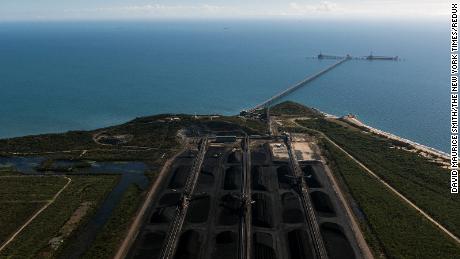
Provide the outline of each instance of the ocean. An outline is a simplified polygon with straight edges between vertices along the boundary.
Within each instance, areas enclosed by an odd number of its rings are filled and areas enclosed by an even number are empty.
[[[285,20],[271,21],[267,20],[239,21],[214,20],[204,21],[180,20],[176,21],[84,22],[0,22],[0,138],[52,132],[93,129],[127,121],[135,117],[160,113],[220,114],[231,115],[257,104],[285,88],[333,63],[335,61],[310,59],[320,53],[360,56],[369,54],[399,56],[401,61],[373,61],[359,60],[346,62],[284,99],[293,100],[335,115],[356,114],[360,120],[372,126],[444,151],[449,150],[449,77],[449,25],[435,22],[329,21]]]

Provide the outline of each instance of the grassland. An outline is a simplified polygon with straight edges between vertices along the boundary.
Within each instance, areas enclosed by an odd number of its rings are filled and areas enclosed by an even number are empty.
[[[0,244],[2,244],[23,224],[32,216],[34,212],[38,210],[41,207],[45,205],[45,202],[20,202],[10,203],[0,202]]]
[[[270,114],[276,116],[307,116],[322,117],[322,114],[318,111],[297,103],[289,101],[287,101],[279,104],[270,109]]]
[[[109,176],[71,176],[72,181],[69,186],[65,189],[52,205],[45,210],[11,243],[7,247],[0,255],[0,258],[31,258],[35,257],[44,258],[54,258],[59,254],[59,250],[52,250],[49,244],[50,239],[57,236],[62,227],[80,205],[85,202],[90,202],[91,206],[90,210],[81,220],[78,225],[83,225],[92,214],[117,181],[118,176]]]
[[[19,175],[19,174],[15,169],[13,166],[7,166],[3,167],[0,167],[0,176],[4,176]]]
[[[387,182],[442,224],[458,236],[460,235],[460,205],[460,197],[456,196],[450,194],[449,183],[449,174],[448,170],[443,168],[421,156],[416,153],[405,150],[398,147],[398,143],[351,127],[344,124],[332,122],[324,119],[315,119],[311,120],[303,120],[298,122],[303,126],[321,131]]]
[[[96,258],[100,259],[109,258],[113,258],[116,252],[118,247],[122,241],[131,221],[135,214],[141,202],[143,197],[141,194],[143,192],[135,185],[133,184],[128,187],[116,209],[113,212],[111,217],[102,230],[97,236],[92,245],[84,255],[83,258]]]
[[[23,224],[33,215],[33,213],[46,204],[67,182],[66,178],[59,177],[44,177],[22,176],[15,177],[0,177],[0,245]]]
[[[427,258],[456,258],[460,253],[460,246],[451,239],[445,235],[430,222],[424,218],[415,210],[407,205],[395,195],[388,190],[379,182],[374,178],[370,176],[352,160],[347,157],[338,149],[328,142],[324,142],[323,146],[327,153],[333,173],[340,179],[343,189],[347,189],[349,193],[360,208],[364,218],[360,218],[362,228],[368,243],[377,257],[384,256],[388,258],[415,258],[420,259]]]
[[[19,176],[17,177],[0,177],[0,202],[11,201],[43,201],[51,199],[67,182],[67,179],[60,177],[50,177],[28,176]]]

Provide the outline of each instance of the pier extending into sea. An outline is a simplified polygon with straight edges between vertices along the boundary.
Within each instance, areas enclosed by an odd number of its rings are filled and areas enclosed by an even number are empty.
[[[250,113],[255,111],[256,110],[264,108],[271,105],[283,97],[295,91],[322,75],[328,72],[343,63],[349,60],[349,58],[344,58],[342,59],[341,59],[337,62],[315,74],[308,77],[292,86],[291,86],[283,91],[275,95],[263,102],[245,111]]]
[[[289,87],[281,92],[275,95],[261,103],[249,109],[245,110],[245,112],[250,113],[270,106],[278,101],[282,98],[299,89],[315,79],[328,72],[343,63],[350,60],[385,60],[398,61],[400,57],[396,56],[375,56],[371,53],[369,56],[357,57],[353,57],[349,55],[343,56],[329,55],[320,53],[316,58],[320,60],[325,59],[329,59],[338,60],[337,62],[322,70]]]

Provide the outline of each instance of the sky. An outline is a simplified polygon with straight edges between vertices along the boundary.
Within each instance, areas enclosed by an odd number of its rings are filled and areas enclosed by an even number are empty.
[[[199,19],[218,18],[328,18],[359,19],[363,18],[400,19],[438,19],[448,17],[450,10],[449,1],[445,0],[225,0],[121,0],[0,0],[0,21],[45,20],[107,20],[170,19],[193,18]]]

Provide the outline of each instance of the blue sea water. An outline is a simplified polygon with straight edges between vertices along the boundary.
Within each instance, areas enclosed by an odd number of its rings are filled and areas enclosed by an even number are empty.
[[[235,114],[260,102],[288,86],[329,65],[334,61],[307,59],[319,53],[366,55],[370,53],[386,55],[399,55],[404,61],[350,61],[338,67],[287,98],[336,115],[355,114],[367,124],[445,151],[449,149],[449,25],[440,23],[384,22],[375,21],[347,22],[294,20],[288,21],[221,21],[96,22],[0,23],[0,138],[81,129],[91,129],[123,122],[138,116],[167,112],[201,114],[210,113]]]

